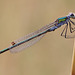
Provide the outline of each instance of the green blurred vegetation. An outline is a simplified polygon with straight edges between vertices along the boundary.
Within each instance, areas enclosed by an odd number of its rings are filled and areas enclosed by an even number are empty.
[[[60,34],[63,29],[63,27],[60,27],[62,28],[56,30],[55,32],[47,33],[45,37],[38,42],[38,43],[31,47],[19,53],[15,54],[11,54],[9,51],[1,55],[0,56],[0,75],[70,75],[71,62],[72,58],[73,44],[73,39],[66,39],[60,36]],[[65,16],[70,12],[75,12],[75,7],[74,9],[75,4],[75,0],[0,0],[0,49],[3,49],[9,46],[9,42],[10,44],[12,41],[17,39],[29,33],[33,32],[37,30],[45,25],[55,21],[56,19],[60,17]]]

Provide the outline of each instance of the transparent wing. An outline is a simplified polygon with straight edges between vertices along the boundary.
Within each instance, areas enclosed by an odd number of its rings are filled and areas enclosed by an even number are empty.
[[[40,40],[45,34],[42,35],[31,40],[25,43],[13,48],[9,51],[12,53],[15,53],[25,49],[31,46]]]
[[[36,37],[22,44],[11,49],[10,50],[11,53],[15,53],[25,49],[28,47],[29,47],[39,41],[45,34],[43,34],[41,35]],[[23,41],[35,36],[48,30],[49,29],[51,29],[49,28],[55,25],[55,21],[54,23],[52,23],[43,27],[40,29],[36,31],[25,36],[19,39],[14,41],[15,44],[17,44]]]

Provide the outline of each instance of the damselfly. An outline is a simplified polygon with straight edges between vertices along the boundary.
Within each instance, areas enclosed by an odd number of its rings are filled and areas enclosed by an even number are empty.
[[[19,39],[12,42],[11,45],[13,45],[9,47],[0,51],[0,54],[5,52],[9,50],[10,50],[11,53],[19,52],[20,51],[27,48],[28,47],[29,47],[37,42],[48,32],[54,31],[58,28],[65,24],[66,24],[66,25],[61,34],[61,36],[64,36],[66,38],[71,38],[71,36],[67,35],[67,31],[69,26],[69,31],[71,34],[74,33],[75,29],[75,27],[73,27],[72,28],[73,24],[75,26],[75,24],[72,20],[71,22],[71,19],[75,19],[75,14],[73,13],[68,13],[70,14],[64,17],[59,18],[54,22],[47,25],[38,30],[23,37]],[[75,35],[73,36],[74,38],[75,36]],[[71,26],[71,24],[72,24],[72,25]]]

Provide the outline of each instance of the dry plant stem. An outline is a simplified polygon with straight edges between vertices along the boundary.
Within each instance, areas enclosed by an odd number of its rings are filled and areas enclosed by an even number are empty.
[[[72,70],[71,75],[75,75],[75,39],[74,42],[74,46],[72,59]]]

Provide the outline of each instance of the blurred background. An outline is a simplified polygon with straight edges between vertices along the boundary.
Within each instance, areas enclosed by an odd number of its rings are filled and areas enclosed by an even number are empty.
[[[63,27],[60,28],[55,31],[56,32],[47,33],[45,37],[44,37],[37,43],[29,48],[26,49],[21,52],[15,54],[11,54],[9,51],[0,55],[0,75],[70,75],[71,69],[72,58],[73,46],[74,40],[72,39],[65,39],[65,38],[60,36],[61,33],[63,29]],[[7,48],[13,40],[15,40],[21,37],[26,35],[27,34],[35,31],[47,24],[54,22],[57,18],[66,16],[70,12],[75,12],[75,0],[0,0],[0,50]]]

